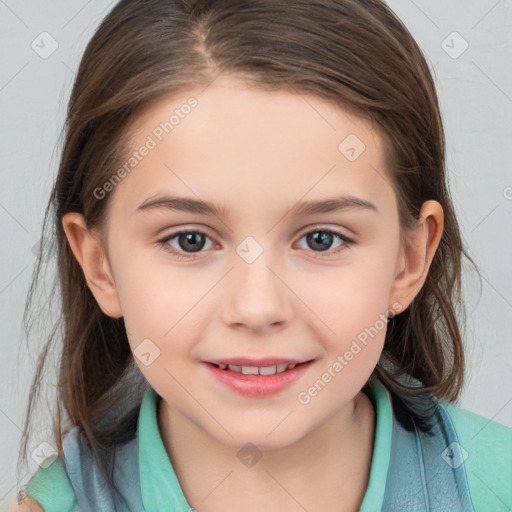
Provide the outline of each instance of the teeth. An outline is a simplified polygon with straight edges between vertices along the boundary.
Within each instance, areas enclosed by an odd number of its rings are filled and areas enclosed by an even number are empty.
[[[281,373],[287,370],[295,368],[296,364],[288,364],[284,363],[272,366],[266,367],[247,366],[231,365],[226,365],[222,363],[218,363],[219,368],[224,369],[229,368],[229,370],[246,375],[273,375],[277,373]]]
[[[250,366],[242,366],[242,374],[247,375],[258,375],[259,371],[258,372],[258,367]]]
[[[273,374],[277,373],[277,368],[275,364],[274,366],[266,367],[260,367],[259,370],[259,374],[262,375],[275,375]]]

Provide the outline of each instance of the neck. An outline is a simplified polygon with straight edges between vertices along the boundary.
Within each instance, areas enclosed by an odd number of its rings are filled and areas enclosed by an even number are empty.
[[[372,403],[364,393],[360,392],[357,396],[335,415],[293,444],[274,450],[266,450],[260,453],[263,457],[252,466],[243,466],[237,456],[240,449],[220,443],[174,408],[160,400],[158,408],[158,423],[163,442],[187,500],[191,506],[202,512],[215,512],[228,509],[233,510],[242,509],[246,512],[266,510],[301,510],[329,512],[358,511],[368,484],[375,434],[375,413]]]

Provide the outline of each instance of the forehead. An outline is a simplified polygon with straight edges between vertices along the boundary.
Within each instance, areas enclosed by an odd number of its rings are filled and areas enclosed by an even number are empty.
[[[275,206],[281,210],[283,204],[291,205],[298,201],[344,193],[362,197],[373,202],[381,202],[390,196],[391,188],[385,167],[381,137],[370,121],[356,116],[318,97],[281,90],[268,92],[236,80],[220,78],[204,90],[191,90],[161,98],[144,111],[132,125],[130,151],[125,160],[133,160],[126,177],[116,188],[113,201],[126,208],[126,215],[150,196],[167,193],[211,201],[220,206],[229,205],[240,211],[265,208],[268,213]]]

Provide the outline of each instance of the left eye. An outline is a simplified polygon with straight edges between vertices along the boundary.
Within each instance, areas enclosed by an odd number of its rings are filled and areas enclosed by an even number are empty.
[[[301,238],[305,238],[307,243],[310,247],[314,248],[314,252],[328,252],[328,255],[336,254],[354,242],[340,232],[327,229],[321,229],[317,228],[304,234]],[[336,250],[328,251],[335,238],[337,238],[342,242],[337,246]]]

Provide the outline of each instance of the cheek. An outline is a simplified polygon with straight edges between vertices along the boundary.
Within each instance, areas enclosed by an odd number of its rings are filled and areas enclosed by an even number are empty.
[[[188,343],[197,338],[197,332],[201,327],[201,321],[208,317],[203,310],[205,304],[202,300],[215,281],[216,276],[194,272],[191,267],[187,269],[174,265],[157,264],[153,261],[146,261],[132,250],[129,258],[120,258],[118,262],[122,270],[116,278],[116,284],[127,333],[132,347],[134,350],[143,339],[150,339],[163,351],[172,344],[173,352],[180,351],[180,339]]]
[[[164,340],[185,313],[183,306],[189,303],[188,297],[177,289],[175,281],[168,282],[161,276],[154,276],[155,272],[138,270],[128,275],[129,269],[127,269],[127,277],[119,294],[121,306],[127,331],[135,340],[139,337]]]
[[[301,286],[308,291],[303,294],[304,301],[310,308],[326,325],[335,337],[341,336],[354,335],[365,328],[374,324],[382,315],[386,315],[389,306],[392,302],[390,295],[393,279],[394,261],[391,255],[387,256],[381,252],[379,256],[356,254],[353,260],[350,264],[335,270],[331,269],[315,274],[314,286],[305,282]]]
[[[170,317],[173,311],[171,301],[173,296],[172,291],[172,286],[168,284],[155,265],[148,262],[144,250],[138,250],[133,247],[124,247],[120,239],[117,243],[118,250],[112,255],[115,271],[115,278],[116,288],[127,332],[131,343],[135,343],[140,339],[149,338],[160,336],[169,329]],[[166,313],[170,316],[166,319]]]

